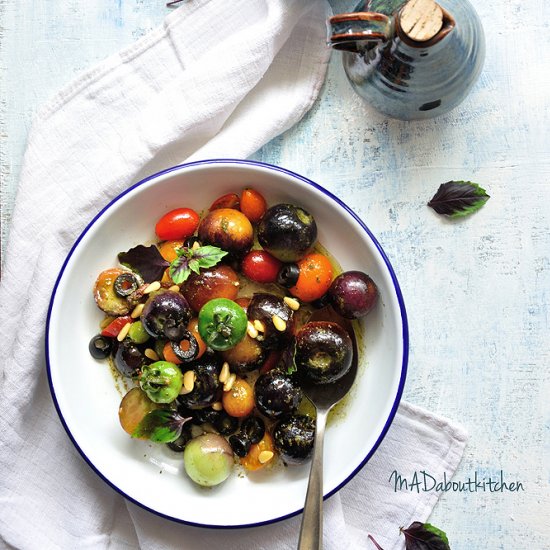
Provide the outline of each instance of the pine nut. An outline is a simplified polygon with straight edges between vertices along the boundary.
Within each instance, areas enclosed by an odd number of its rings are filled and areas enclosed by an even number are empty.
[[[232,284],[236,287],[240,286],[240,282],[238,281],[236,281]]]
[[[212,404],[212,409],[215,411],[221,411],[223,407],[222,403],[218,401]]]
[[[131,317],[134,318],[138,318],[141,314],[144,308],[145,304],[138,304],[134,309],[131,314]]]
[[[219,375],[219,379],[220,383],[225,384],[227,381],[230,374],[229,366],[228,362],[224,362],[222,366],[222,368]]]
[[[185,389],[185,393],[189,393],[193,391],[196,378],[195,372],[192,370],[188,370],[183,376],[183,388],[181,389]]]
[[[273,458],[274,454],[272,451],[265,450],[261,452],[260,452],[258,456],[258,461],[262,464],[264,464],[268,462]]]
[[[247,332],[250,337],[254,339],[257,338],[258,334],[258,332],[254,326],[250,321],[248,321],[247,328]]]
[[[192,246],[192,250],[197,250],[201,246],[199,242],[197,241],[195,241]]]
[[[148,358],[153,361],[157,361],[159,360],[159,356],[158,355],[153,349],[149,348],[147,348],[144,353],[144,355]]]
[[[258,332],[264,333],[266,329],[265,325],[262,321],[258,320],[254,320],[254,322],[253,323]]]
[[[159,290],[161,288],[161,284],[159,281],[155,281],[151,283],[144,289],[143,293],[146,294],[148,294],[155,291]]]
[[[180,290],[180,289],[179,285],[171,285],[168,290],[175,292],[179,292]]]
[[[124,325],[120,331],[117,336],[117,341],[121,342],[125,339],[128,334],[132,323],[129,322]]]
[[[225,392],[229,392],[232,388],[235,382],[236,378],[236,374],[232,373],[228,378],[225,384],[224,383],[223,391]]]
[[[256,339],[256,340],[262,342],[260,341],[264,341],[265,338],[263,334],[259,334]]]
[[[275,327],[278,331],[283,332],[286,330],[286,322],[281,318],[277,315],[273,315],[272,317],[272,321]]]
[[[294,311],[296,311],[300,308],[300,304],[299,301],[291,297],[285,295],[284,299],[284,303]]]

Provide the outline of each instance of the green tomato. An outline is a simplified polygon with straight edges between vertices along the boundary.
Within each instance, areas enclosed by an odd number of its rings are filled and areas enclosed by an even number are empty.
[[[142,372],[139,381],[141,388],[154,403],[171,403],[178,396],[183,384],[183,376],[179,368],[173,363],[165,361],[159,361],[142,367]]]
[[[130,328],[128,334],[129,337],[134,343],[139,344],[145,343],[150,337],[150,336],[145,330],[141,321],[136,321],[130,325]]]
[[[234,301],[224,298],[218,298],[208,301],[201,309],[198,316],[198,330],[201,336],[208,346],[217,351],[223,351],[233,347],[243,339],[246,333],[248,320],[245,311]]]
[[[233,452],[229,444],[225,438],[217,434],[204,434],[190,441],[185,448],[184,455],[184,464],[186,472],[193,481],[198,484],[204,486],[214,486],[220,484],[228,478],[233,468]]]

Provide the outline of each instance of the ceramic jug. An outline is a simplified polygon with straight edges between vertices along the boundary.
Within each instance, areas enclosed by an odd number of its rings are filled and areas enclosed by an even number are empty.
[[[485,54],[485,44],[481,22],[468,0],[440,0],[439,4],[431,0],[363,0],[353,13],[335,15],[329,19],[329,42],[332,47],[343,51],[343,64],[348,78],[354,88],[367,102],[386,115],[403,120],[422,119],[438,116],[456,107],[466,96],[480,74]]]

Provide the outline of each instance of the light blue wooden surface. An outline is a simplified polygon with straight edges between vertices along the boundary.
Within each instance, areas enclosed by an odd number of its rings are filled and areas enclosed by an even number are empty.
[[[407,305],[411,332],[410,372],[405,391],[405,399],[463,423],[472,435],[456,479],[504,472],[508,480],[522,481],[526,491],[519,493],[447,493],[441,499],[430,520],[448,532],[454,550],[548,548],[550,537],[549,463],[550,320],[550,5],[543,0],[489,0],[475,4],[486,29],[488,52],[483,76],[466,102],[450,114],[434,121],[407,123],[386,119],[365,106],[346,82],[338,54],[333,56],[324,88],[313,109],[300,124],[261,149],[254,157],[304,174],[335,192],[361,215],[385,248],[398,274]],[[64,2],[0,0],[0,50],[2,242],[4,248],[27,134],[35,108],[80,71],[136,39],[161,22],[167,10],[161,0],[68,0]],[[465,220],[450,222],[440,218],[425,206],[441,182],[452,179],[470,179],[482,183],[492,197],[482,211]],[[334,12],[348,11],[353,2],[332,0]]]

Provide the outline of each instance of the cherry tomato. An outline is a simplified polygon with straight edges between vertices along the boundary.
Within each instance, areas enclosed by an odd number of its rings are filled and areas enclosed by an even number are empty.
[[[249,471],[254,471],[262,468],[272,461],[270,460],[264,463],[260,462],[259,455],[264,451],[269,451],[275,454],[275,449],[273,439],[266,429],[264,436],[257,444],[253,444],[245,457],[240,459],[241,464]]]
[[[225,298],[217,298],[207,302],[201,309],[198,316],[198,329],[201,336],[208,346],[217,351],[224,351],[234,346],[243,339],[246,334],[248,320],[246,314],[242,308],[233,301]]]
[[[222,398],[223,409],[232,417],[243,418],[248,416],[253,410],[255,405],[253,388],[244,380],[238,377],[233,384],[231,390],[224,392]]]
[[[240,208],[243,213],[252,223],[258,223],[266,212],[267,208],[267,203],[263,196],[257,191],[251,188],[245,188],[241,195],[240,204]]]
[[[183,361],[177,357],[177,356],[172,349],[171,344],[171,342],[166,342],[163,348],[163,350],[162,354],[165,360],[169,362],[173,363],[177,365],[182,364]]]
[[[157,223],[155,229],[156,234],[160,240],[170,240],[183,239],[194,234],[199,224],[200,218],[198,214],[193,210],[188,208],[179,208],[166,213]]]
[[[207,348],[206,344],[202,338],[198,330],[198,318],[195,317],[189,322],[187,328],[195,338],[197,342],[199,349],[198,353],[195,359],[199,359],[205,352]]]
[[[162,243],[158,245],[159,252],[165,261],[172,263],[177,257],[177,250],[184,246],[184,240],[171,240]]]
[[[282,262],[277,259],[267,252],[262,250],[255,250],[248,253],[245,257],[242,262],[241,268],[244,275],[251,280],[260,283],[272,283],[276,282],[278,274],[282,266]]]
[[[101,331],[100,335],[115,338],[116,338],[122,329],[125,325],[134,321],[130,316],[123,316],[115,319]]]
[[[310,302],[316,300],[324,295],[328,290],[332,282],[333,276],[333,268],[328,258],[322,254],[316,253],[310,253],[297,262],[300,272],[296,284],[288,290],[294,296],[305,302]]]
[[[239,209],[240,203],[238,195],[234,193],[229,193],[220,197],[213,202],[209,209],[210,211],[223,208]]]

